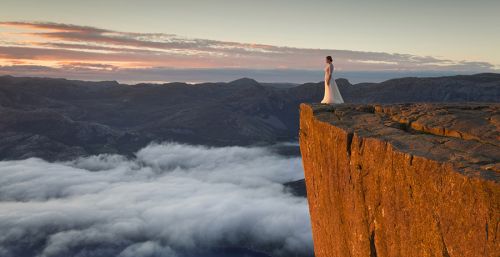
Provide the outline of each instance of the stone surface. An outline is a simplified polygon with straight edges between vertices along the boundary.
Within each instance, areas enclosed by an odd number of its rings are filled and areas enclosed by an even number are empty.
[[[338,105],[301,104],[300,109],[300,146],[304,167],[316,257],[343,256],[385,256],[440,256],[444,257],[467,256],[500,256],[499,230],[500,212],[500,104],[404,104],[382,105],[373,104],[359,105],[346,104]]]

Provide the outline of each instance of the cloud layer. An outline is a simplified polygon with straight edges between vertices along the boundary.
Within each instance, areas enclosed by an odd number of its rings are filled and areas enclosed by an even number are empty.
[[[312,253],[312,240],[306,199],[293,196],[285,191],[281,183],[298,179],[303,176],[300,158],[279,156],[267,148],[255,148],[232,147],[210,148],[169,143],[148,146],[137,153],[137,158],[131,159],[116,155],[106,155],[94,156],[63,163],[49,163],[39,159],[0,162],[0,256],[136,256],[178,256],[202,252],[207,249],[224,246],[236,246],[266,251],[278,256],[289,256],[293,253],[306,255]]]
[[[98,77],[108,73],[116,73],[116,80],[123,80],[122,74],[153,70],[174,71],[178,69],[187,70],[192,73],[196,73],[196,69],[216,69],[263,70],[283,75],[282,70],[301,71],[321,69],[324,56],[333,55],[337,70],[350,71],[434,71],[476,72],[495,71],[495,65],[486,62],[460,61],[443,59],[427,56],[420,56],[405,54],[327,49],[313,49],[286,47],[258,44],[187,38],[171,34],[122,32],[92,27],[42,22],[0,22],[0,74],[25,75],[46,75],[78,78],[90,74]],[[161,80],[173,81],[167,76],[161,76]],[[215,72],[211,81],[217,80]],[[183,81],[194,81],[186,77]],[[151,82],[156,79],[144,79]]]

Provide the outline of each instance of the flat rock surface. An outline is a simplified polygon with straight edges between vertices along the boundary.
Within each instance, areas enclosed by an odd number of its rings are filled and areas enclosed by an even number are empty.
[[[500,181],[500,104],[490,104],[468,103],[466,104],[403,104],[381,105],[377,104],[357,105],[345,105],[333,106],[318,104],[310,104],[316,117],[320,120],[329,122],[334,125],[365,136],[376,137],[389,141],[399,150],[412,154],[443,162],[451,163],[459,170],[468,175],[481,175],[485,178]]]

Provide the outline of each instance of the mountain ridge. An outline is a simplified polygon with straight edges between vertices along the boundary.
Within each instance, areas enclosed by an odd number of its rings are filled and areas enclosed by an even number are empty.
[[[56,80],[80,83],[109,84],[133,86],[140,85],[165,85],[178,84],[189,85],[212,84],[230,84],[235,82],[237,83],[241,81],[249,81],[261,84],[287,84],[291,87],[307,84],[314,84],[323,83],[323,81],[302,83],[284,82],[261,82],[249,77],[243,77],[226,82],[210,82],[190,83],[177,81],[162,83],[152,83],[144,82],[132,84],[126,83],[121,83],[115,80],[95,80],[97,81],[89,80],[71,79],[60,77],[50,77],[28,76],[15,76],[6,74],[8,75],[0,75],[0,79],[4,78],[17,79],[27,79]],[[362,82],[351,84],[347,78],[339,77],[334,80],[346,81],[351,85],[379,84],[393,81],[397,81],[409,79],[459,79],[468,80],[473,79],[473,81],[478,82],[480,78],[485,82],[491,82],[500,80],[500,73],[485,72],[481,73],[476,73],[468,75],[458,74],[460,75],[434,76],[424,76],[420,77],[416,76],[410,76],[394,78],[378,82]]]
[[[175,141],[191,144],[199,144],[219,146],[234,145],[271,144],[278,142],[297,140],[299,114],[298,107],[301,102],[319,102],[323,94],[324,82],[308,83],[291,87],[274,86],[267,83],[262,84],[252,79],[244,78],[226,83],[202,83],[194,85],[181,83],[127,85],[112,81],[90,82],[75,80],[27,77],[0,76],[0,159],[14,159],[40,157],[49,160],[69,159],[78,156],[105,153],[116,153],[130,155],[150,142]],[[500,74],[475,74],[477,75],[430,78],[406,78],[368,84],[364,83],[352,85],[345,78],[336,80],[346,102],[357,103],[434,102],[438,101],[451,102],[477,101],[482,102],[500,102]]]

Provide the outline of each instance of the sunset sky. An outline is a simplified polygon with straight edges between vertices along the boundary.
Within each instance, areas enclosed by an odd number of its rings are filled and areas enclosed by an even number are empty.
[[[355,81],[387,79],[391,76],[411,74],[450,74],[500,71],[500,35],[497,31],[500,24],[500,1],[487,0],[473,1],[405,1],[321,1],[260,1],[219,0],[205,1],[142,1],[124,0],[116,1],[2,0],[0,11],[0,73],[22,76],[45,76],[95,80],[111,79],[125,82],[208,81],[225,81],[243,77],[252,77],[262,81],[301,82],[321,80],[324,56],[332,54],[338,73]]]

